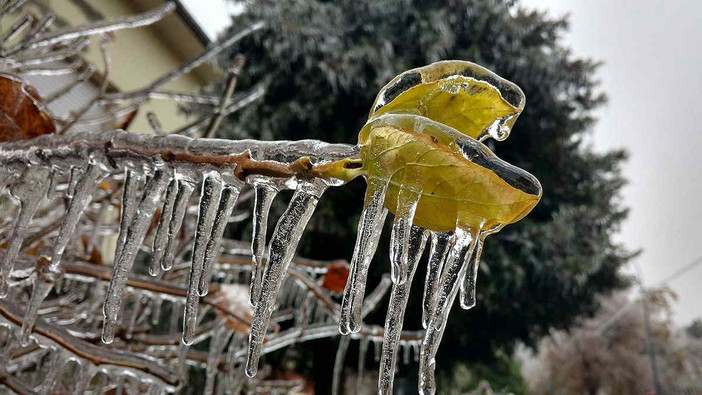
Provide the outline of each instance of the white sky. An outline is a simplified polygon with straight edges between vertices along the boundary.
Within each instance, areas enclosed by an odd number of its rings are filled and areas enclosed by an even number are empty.
[[[599,113],[599,121],[594,130],[592,141],[597,150],[625,147],[632,156],[624,168],[625,175],[630,181],[624,192],[624,203],[631,208],[630,216],[622,228],[619,240],[631,249],[643,248],[644,252],[637,260],[642,268],[646,284],[654,284],[702,255],[702,133],[699,129],[702,122],[702,59],[702,2],[677,0],[522,0],[523,5],[546,10],[556,16],[570,14],[571,30],[563,39],[577,55],[592,57],[605,62],[598,75],[610,99],[606,108]],[[679,297],[675,318],[678,323],[686,324],[696,317],[702,317],[702,264],[669,284]],[[212,38],[230,22],[228,14],[235,10],[226,0],[184,0]]]
[[[702,131],[702,109],[698,108],[702,97],[702,2],[678,0],[522,0],[523,5],[547,10],[554,16],[570,15],[571,29],[565,40],[577,54],[604,60],[604,65],[598,74],[610,100],[606,108],[600,112],[599,121],[594,129],[593,142],[596,149],[625,148],[630,152],[630,159],[623,169],[630,183],[624,191],[624,201],[631,211],[618,239],[630,248],[644,248],[643,254],[636,260],[642,268],[646,285],[654,284],[702,255]],[[685,324],[702,315],[702,264],[697,266],[669,284],[679,297],[675,317],[678,323]]]

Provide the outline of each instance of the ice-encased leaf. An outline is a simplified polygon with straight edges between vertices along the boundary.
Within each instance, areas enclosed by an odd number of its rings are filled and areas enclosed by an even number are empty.
[[[500,77],[496,74],[469,61],[438,61],[436,63],[406,71],[396,77],[379,91],[368,118],[374,118],[386,113],[400,113],[420,115],[451,127],[466,135],[479,140],[491,137],[497,140],[503,140],[507,138],[514,123],[524,107],[525,101],[524,94],[518,86]]]
[[[432,231],[450,232],[459,227],[466,229],[487,229],[517,221],[526,215],[538,202],[541,196],[541,187],[537,179],[530,174],[497,158],[485,145],[448,127],[425,118],[413,115],[386,114],[367,123],[359,135],[363,165],[370,177],[390,180],[385,198],[385,206],[391,211],[395,210],[401,189],[410,189],[422,191],[414,216],[414,224]]]

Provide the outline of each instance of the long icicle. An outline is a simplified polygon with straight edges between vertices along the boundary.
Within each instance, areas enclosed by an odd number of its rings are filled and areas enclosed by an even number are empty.
[[[268,216],[270,209],[272,203],[279,190],[272,182],[268,181],[268,177],[250,176],[250,181],[254,186],[255,197],[253,215],[253,232],[251,248],[252,248],[252,265],[250,289],[250,301],[251,305],[255,306],[260,295],[263,267],[263,258],[265,250],[265,246],[267,230]]]
[[[43,167],[37,168],[27,168],[24,172],[21,179],[11,186],[10,192],[19,202],[20,207],[18,212],[8,240],[8,245],[5,251],[5,255],[0,266],[0,298],[4,298],[7,294],[8,288],[8,279],[13,269],[27,230],[28,225],[46,194],[49,182],[50,174],[50,170]]]
[[[207,295],[213,268],[219,253],[219,249],[222,237],[232,211],[238,198],[240,191],[244,184],[240,182],[236,184],[228,184],[222,191],[218,209],[216,214],[211,232],[210,238],[207,243],[204,256],[203,271],[198,286],[198,295],[203,296]]]
[[[359,353],[357,370],[356,387],[356,394],[361,395],[365,394],[364,381],[365,371],[366,357],[369,344],[369,341],[367,337],[361,337],[359,344]]]
[[[477,244],[475,248],[475,251],[469,262],[468,267],[461,283],[459,301],[462,308],[466,310],[473,308],[476,304],[476,291],[478,271],[486,234],[480,234],[477,239]]]
[[[446,232],[432,232],[432,241],[430,254],[424,286],[422,321],[422,325],[426,330],[432,308],[432,304],[437,294],[441,272],[452,245],[452,233]]]
[[[457,228],[455,235],[455,242],[443,269],[440,282],[439,291],[426,329],[423,338],[420,353],[419,380],[419,394],[424,395],[432,395],[436,392],[435,369],[436,360],[435,360],[451,307],[459,290],[459,283],[465,273],[467,265],[465,263],[471,256],[477,243],[477,238],[469,231]]]
[[[315,209],[318,201],[327,186],[322,180],[315,180],[311,182],[301,181],[286,210],[278,221],[269,246],[268,261],[263,274],[263,279],[260,297],[256,306],[249,336],[249,345],[245,373],[250,377],[254,377],[258,370],[258,364],[263,342],[276,301],[281,286],[302,234]]]
[[[390,257],[391,267],[391,278],[394,284],[402,285],[407,279],[407,270],[409,250],[410,246],[407,242],[409,240],[414,216],[421,195],[421,191],[415,191],[405,188],[400,188],[398,193],[397,202],[391,235]]]
[[[145,193],[127,230],[120,256],[114,263],[111,277],[103,309],[104,320],[102,338],[104,343],[109,344],[113,341],[115,328],[123,299],[124,289],[135,258],[147,231],[162,194],[169,181],[164,171],[159,169],[154,174],[145,187]]]
[[[379,394],[392,394],[393,383],[397,364],[397,356],[406,308],[409,296],[412,280],[426,244],[428,234],[426,230],[412,225],[407,239],[402,241],[407,247],[407,264],[403,264],[399,269],[405,271],[406,281],[399,283],[393,283],[385,324],[383,346],[380,365],[378,389]]]
[[[130,169],[126,169],[121,202],[120,217],[120,224],[118,236],[116,244],[116,250],[114,256],[114,262],[118,261],[125,243],[128,227],[131,222],[137,207],[138,191],[141,184],[141,177],[132,170]]]
[[[149,274],[153,276],[157,276],[161,270],[161,265],[168,240],[168,232],[172,218],[173,210],[178,192],[178,180],[174,178],[170,182],[167,188],[161,212],[161,216],[159,220],[156,232],[153,241],[151,263],[149,269]]]
[[[229,340],[232,333],[226,326],[222,325],[214,329],[214,330],[210,340],[209,350],[208,352],[206,368],[206,380],[203,392],[204,395],[210,395],[214,393],[214,387],[216,376],[218,371],[217,367],[223,350]]]
[[[175,200],[174,207],[172,213],[172,217],[169,223],[167,241],[162,261],[161,262],[161,268],[165,271],[170,270],[173,266],[175,250],[175,240],[180,230],[187,208],[188,201],[194,189],[193,183],[182,179],[178,181],[178,191]]]
[[[33,283],[32,293],[23,318],[20,333],[19,341],[21,346],[25,347],[29,345],[29,336],[35,324],[39,307],[49,293],[53,286],[57,273],[50,268],[51,262],[47,255],[40,254],[37,260],[36,269],[36,278]]]
[[[388,180],[373,178],[369,178],[364,207],[359,224],[354,252],[350,266],[350,271],[348,281],[345,287],[341,308],[339,329],[342,334],[360,331],[362,324],[362,308],[370,262],[375,252],[385,218],[387,214],[387,210],[384,206],[386,188]]]
[[[350,341],[350,337],[346,336],[342,336],[339,341],[339,344],[335,358],[332,381],[332,395],[338,395],[340,390],[341,380],[341,376],[343,372],[344,362]]]
[[[78,223],[91,200],[101,175],[100,169],[95,165],[89,164],[76,184],[73,193],[72,197],[55,241],[51,261],[52,268],[57,268],[60,263],[64,250],[71,239]]]
[[[215,216],[223,187],[222,179],[220,174],[216,172],[210,172],[203,180],[198,216],[196,232],[193,248],[191,263],[191,268],[184,312],[183,337],[183,342],[188,345],[192,344],[196,330],[199,296],[197,291],[202,274],[204,261],[205,251],[211,232]]]

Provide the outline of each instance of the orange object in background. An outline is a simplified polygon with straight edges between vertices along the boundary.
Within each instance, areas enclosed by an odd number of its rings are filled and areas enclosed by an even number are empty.
[[[34,88],[25,84],[20,78],[7,74],[0,74],[0,142],[32,139],[41,135],[53,133],[57,130],[51,118],[42,108],[42,99]]]

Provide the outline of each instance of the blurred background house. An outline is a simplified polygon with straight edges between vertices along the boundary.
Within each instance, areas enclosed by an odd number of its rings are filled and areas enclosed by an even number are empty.
[[[176,11],[154,24],[136,29],[123,29],[110,34],[109,50],[111,67],[108,92],[134,90],[145,86],[157,78],[203,52],[210,40],[180,2],[176,2]],[[75,0],[33,0],[27,8],[53,12],[56,18],[53,23],[59,26],[76,26],[90,21],[139,13],[158,7],[164,3],[159,0],[121,0],[99,1]],[[79,84],[64,95],[51,102],[49,109],[60,115],[81,107],[96,94],[105,67],[99,48],[100,40],[93,40],[86,50],[77,56],[83,57],[86,64],[81,66],[82,71],[90,64],[98,70],[90,79],[90,83]],[[147,132],[151,130],[146,119],[147,112],[156,112],[164,129],[171,130],[185,123],[188,117],[178,109],[178,103],[171,100],[152,100],[141,107],[129,127],[131,131]],[[223,75],[213,63],[208,62],[166,85],[163,89],[196,93],[207,84],[215,81]],[[27,79],[43,95],[49,95],[79,77],[80,72],[59,76],[27,75]],[[117,122],[103,125],[104,129],[110,129],[121,124]],[[99,109],[92,109],[96,116]]]

